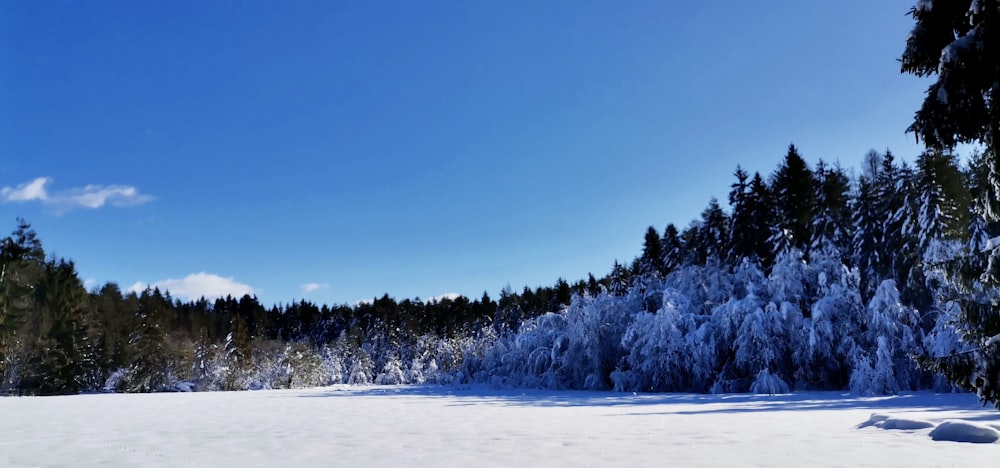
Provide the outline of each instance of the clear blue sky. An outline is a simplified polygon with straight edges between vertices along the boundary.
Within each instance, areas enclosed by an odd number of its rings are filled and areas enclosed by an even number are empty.
[[[0,218],[9,233],[20,215],[34,225],[48,252],[73,259],[88,284],[166,284],[179,298],[198,291],[251,290],[267,304],[304,298],[323,303],[349,303],[387,293],[398,298],[452,293],[496,295],[506,283],[516,288],[604,275],[616,258],[627,262],[639,253],[646,226],[688,225],[713,195],[724,201],[736,164],[769,175],[793,141],[811,164],[821,158],[855,167],[868,149],[888,147],[911,161],[920,150],[904,132],[929,82],[900,74],[897,62],[913,20],[904,15],[914,0],[649,2],[575,1],[282,1],[102,1],[0,2]]]

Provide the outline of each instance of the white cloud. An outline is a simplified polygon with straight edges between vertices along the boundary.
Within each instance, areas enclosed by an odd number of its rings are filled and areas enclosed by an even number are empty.
[[[127,290],[138,293],[149,287],[158,288],[162,291],[169,291],[171,296],[185,300],[196,300],[203,296],[208,299],[214,299],[228,295],[239,298],[245,295],[254,295],[254,289],[248,285],[237,281],[232,277],[223,277],[213,274],[202,272],[193,274],[181,279],[170,278],[150,284],[137,282]]]
[[[23,183],[15,187],[3,187],[0,191],[0,197],[5,202],[19,202],[37,200],[46,200],[48,196],[44,186],[52,180],[46,177],[40,177],[29,182]]]
[[[319,283],[311,282],[313,283],[308,283],[301,285],[301,289],[303,293],[310,293],[321,289],[325,289],[329,288],[329,284],[325,283]]]
[[[152,201],[155,197],[139,193],[137,188],[130,186],[114,185],[110,186],[88,185],[82,188],[67,191],[50,199],[53,203],[60,203],[75,207],[81,207],[94,209],[102,207],[107,204],[118,207],[127,206],[132,206]]]
[[[441,295],[429,298],[426,302],[440,302],[446,299],[449,300],[454,300],[461,296],[457,293],[446,293]]]
[[[0,188],[0,199],[4,202],[19,202],[38,201],[45,205],[51,206],[60,211],[67,211],[77,208],[97,209],[107,205],[120,207],[137,205],[154,200],[152,196],[140,193],[136,187],[123,185],[112,185],[108,186],[92,185],[49,193],[46,187],[53,181],[50,177],[41,177],[14,187],[6,187]]]
[[[96,279],[90,278],[88,278],[83,281],[84,288],[88,290],[89,290],[97,286],[98,282]]]

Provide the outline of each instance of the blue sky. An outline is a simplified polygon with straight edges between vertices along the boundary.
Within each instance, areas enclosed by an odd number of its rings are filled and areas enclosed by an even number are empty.
[[[913,0],[814,2],[775,0],[766,2],[454,1],[151,2],[113,1],[6,2],[0,4],[0,215],[11,231],[19,215],[34,225],[48,252],[73,259],[87,284],[161,285],[178,296],[255,293],[266,305],[302,298],[324,303],[349,303],[383,294],[426,298],[447,293],[496,295],[506,283],[518,288],[605,274],[616,258],[626,262],[639,253],[646,226],[687,225],[714,196],[724,199],[737,164],[769,175],[793,141],[811,164],[821,158],[855,167],[870,148],[889,149],[911,161],[920,150],[906,128],[929,82],[900,74],[897,61],[913,21],[905,15]]]

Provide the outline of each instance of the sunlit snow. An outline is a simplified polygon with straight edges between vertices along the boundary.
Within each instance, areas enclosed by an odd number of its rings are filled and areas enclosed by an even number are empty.
[[[352,387],[340,386],[303,390],[153,394],[100,394],[54,397],[0,397],[0,466],[645,466],[991,466],[1000,458],[998,445],[934,441],[930,432],[970,434],[963,424],[987,436],[1000,425],[1000,412],[981,406],[972,395],[923,393],[861,398],[836,391],[773,396],[745,395],[644,394],[566,391],[498,390],[488,387]]]

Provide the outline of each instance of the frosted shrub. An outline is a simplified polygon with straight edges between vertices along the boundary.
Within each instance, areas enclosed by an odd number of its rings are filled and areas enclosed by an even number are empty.
[[[762,369],[756,376],[750,387],[751,393],[763,394],[767,394],[771,395],[789,393],[790,391],[788,384],[778,376],[772,373],[767,369]]]
[[[372,381],[371,377],[373,365],[372,361],[368,353],[363,349],[358,349],[352,359],[348,372],[346,383],[350,385],[369,385]]]
[[[408,383],[404,375],[403,371],[399,362],[398,357],[391,357],[385,363],[381,371],[375,379],[374,383],[377,385],[398,385]]]

